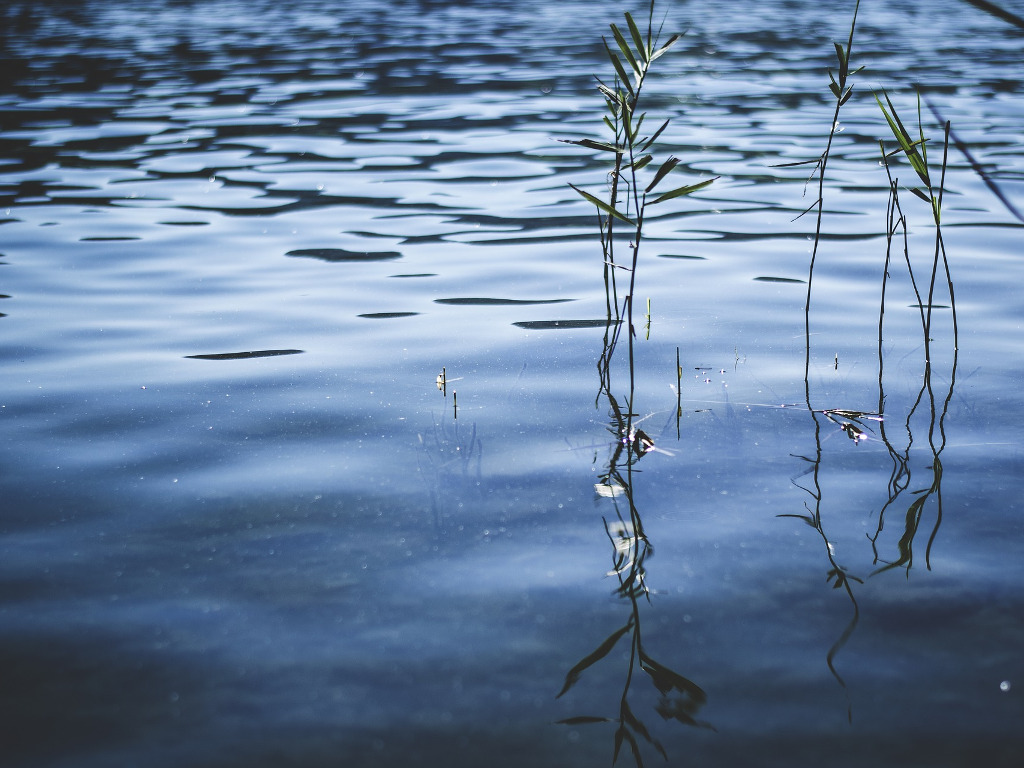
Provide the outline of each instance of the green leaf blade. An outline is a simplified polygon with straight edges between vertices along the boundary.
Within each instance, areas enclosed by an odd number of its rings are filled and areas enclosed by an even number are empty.
[[[650,204],[655,204],[693,193],[708,186],[719,177],[715,177],[696,184],[684,186],[667,192],[650,202]]]
[[[607,142],[603,142],[590,139],[583,139],[581,140],[560,140],[564,143],[576,145],[591,149],[619,154],[624,154],[624,148]]]
[[[611,30],[619,49],[627,62],[633,70],[637,78],[641,77],[644,70],[638,64],[629,46],[621,32],[615,24],[610,25]]]
[[[681,34],[674,34],[669,39],[666,44],[650,55],[649,62],[653,62],[653,61],[666,53],[682,36]]]
[[[631,98],[635,97],[635,91],[629,77],[626,73],[625,69],[605,39],[604,43],[609,59],[613,66],[619,79],[627,90]]]
[[[837,42],[833,42],[835,47],[839,64],[839,78],[841,82],[846,80],[848,68],[848,58],[846,52],[841,44]]]
[[[651,137],[645,140],[640,148],[640,152],[646,152],[653,143],[657,140],[667,127],[671,121],[667,118]]]
[[[630,166],[632,170],[637,171],[645,167],[653,160],[653,156],[649,154],[645,154],[633,162]]]
[[[626,20],[627,25],[638,53],[643,61],[648,63],[650,51],[630,13],[626,12],[624,15]]]
[[[657,171],[655,176],[648,186],[643,190],[647,193],[650,193],[657,185],[671,170],[677,166],[680,161],[678,157],[670,156],[661,166]]]

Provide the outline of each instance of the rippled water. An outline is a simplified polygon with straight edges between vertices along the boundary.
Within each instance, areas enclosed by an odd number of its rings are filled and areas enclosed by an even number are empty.
[[[647,94],[651,121],[672,117],[657,151],[681,157],[680,184],[719,176],[709,189],[661,206],[646,222],[636,286],[651,328],[636,328],[636,418],[656,445],[628,475],[651,551],[642,562],[650,599],[616,596],[615,552],[630,554],[621,491],[604,477],[616,460],[612,401],[629,387],[619,348],[610,388],[601,388],[607,303],[594,211],[567,184],[600,192],[607,158],[559,140],[603,137],[593,74],[610,75],[600,38],[626,8],[616,3],[546,2],[13,2],[2,13],[0,104],[0,499],[0,745],[13,766],[610,765],[620,719],[648,763],[708,765],[1020,765],[1024,638],[1022,324],[1022,29],[965,1],[862,3],[854,49],[856,96],[844,107],[829,169],[806,373],[804,315],[815,191],[801,162],[822,152],[833,110],[826,71],[849,31],[852,2],[665,3],[666,29],[690,28],[677,50],[661,59]],[[955,358],[945,279],[938,283],[928,379],[919,316],[901,260],[890,267],[880,376],[877,315],[885,248],[887,183],[876,145],[888,132],[871,92],[889,91],[904,118],[916,115],[918,85],[927,133],[938,142],[937,112],[974,159],[951,147],[941,223],[955,287],[959,350]],[[917,275],[929,272],[933,233],[925,206],[908,193],[902,196]],[[850,414],[884,412],[857,441]],[[635,762],[627,739],[618,762]]]

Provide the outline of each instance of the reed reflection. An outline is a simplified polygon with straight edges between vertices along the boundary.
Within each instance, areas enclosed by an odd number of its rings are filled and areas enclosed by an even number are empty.
[[[893,463],[888,485],[888,499],[879,512],[876,533],[868,536],[872,543],[875,564],[884,563],[872,575],[903,567],[908,575],[913,563],[913,547],[929,503],[934,501],[935,511],[934,523],[926,545],[925,560],[927,569],[931,569],[930,552],[942,521],[942,463],[940,457],[946,445],[945,419],[954,393],[959,347],[955,294],[942,235],[940,214],[942,193],[941,186],[937,196],[929,188],[934,220],[934,246],[927,298],[923,301],[913,269],[908,244],[907,220],[900,204],[898,180],[894,178],[888,162],[884,162],[890,188],[887,212],[887,247],[879,314],[878,370],[879,411],[885,403],[883,339],[886,291],[894,244],[900,244],[921,322],[924,355],[920,388],[904,420],[905,444],[898,450],[881,424],[880,432]],[[904,516],[904,529],[896,545],[897,558],[887,562],[878,550],[887,512],[892,508],[900,510],[911,487],[911,449],[914,443],[913,423],[924,402],[926,426],[929,477],[923,486],[909,492],[915,499],[910,503]],[[943,266],[948,287],[950,326],[952,348],[948,362],[948,383],[944,393],[936,385],[936,362],[940,351],[934,347],[932,309],[944,309],[935,303],[934,290],[940,261]],[[951,125],[946,121],[942,173],[944,180]],[[882,148],[883,161],[887,156]]]
[[[624,402],[613,392],[613,361],[620,324],[610,308],[602,355],[598,363],[599,385],[597,403],[606,405],[609,418],[609,452],[595,487],[595,493],[611,511],[601,518],[611,547],[612,567],[607,575],[618,580],[614,593],[626,604],[626,622],[569,670],[558,698],[570,690],[588,668],[605,658],[617,647],[628,644],[625,677],[615,717],[584,715],[558,721],[568,725],[611,723],[615,724],[613,762],[617,760],[623,745],[627,744],[637,765],[643,765],[641,742],[646,742],[668,760],[668,754],[629,702],[643,694],[633,690],[633,684],[642,671],[658,693],[653,709],[663,720],[712,729],[710,724],[698,719],[699,712],[707,700],[707,694],[699,685],[653,657],[646,651],[643,640],[643,618],[645,606],[650,607],[652,590],[648,582],[646,562],[655,550],[645,531],[634,491],[638,462],[646,456],[660,451],[651,437],[639,426],[641,421],[632,408],[636,375],[631,332],[625,364],[629,379],[628,394]],[[609,307],[615,306],[614,287],[608,281]]]
[[[838,556],[835,539],[830,535],[824,513],[826,509],[838,509],[837,521],[859,511],[850,509],[851,501],[856,505],[857,494],[845,494],[838,498],[827,498],[821,476],[828,471],[843,472],[842,451],[834,468],[826,465],[823,443],[838,432],[846,434],[845,451],[857,451],[864,442],[882,443],[892,464],[886,482],[886,499],[875,515],[875,530],[867,535],[872,554],[870,567],[865,567],[868,579],[901,568],[909,578],[921,532],[927,530],[924,556],[925,568],[931,571],[931,551],[943,520],[942,467],[941,455],[947,443],[945,421],[954,392],[957,366],[956,347],[941,372],[946,383],[938,384],[940,377],[931,358],[921,360],[920,385],[902,419],[887,418],[887,414],[897,413],[904,407],[887,388],[885,356],[879,343],[876,410],[866,411],[838,408],[815,408],[808,399],[807,410],[813,425],[813,452],[796,457],[809,466],[792,481],[811,498],[804,503],[804,512],[778,515],[802,520],[816,531],[822,542],[827,565],[826,581],[845,593],[851,604],[851,618],[827,653],[826,660],[830,672],[845,691],[847,685],[835,666],[835,658],[853,633],[861,616],[854,584],[864,584]],[[886,522],[894,517],[899,521],[897,541],[885,535]],[[852,720],[852,709],[847,698],[848,718]],[[880,317],[885,316],[883,300]]]

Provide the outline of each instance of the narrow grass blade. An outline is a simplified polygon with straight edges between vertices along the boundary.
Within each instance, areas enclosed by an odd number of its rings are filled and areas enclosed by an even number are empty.
[[[642,36],[630,13],[626,12],[625,15],[626,22],[638,53],[643,61],[646,63],[649,61],[649,49]]]
[[[816,165],[820,163],[820,158],[808,160],[769,165],[769,167],[776,167],[780,168],[787,167],[794,167],[813,164]]]
[[[650,55],[649,61],[653,61],[661,56],[665,53],[681,38],[682,34],[674,34],[669,39],[666,44]]]
[[[687,195],[706,187],[719,177],[715,177],[699,183],[678,188],[669,192],[663,194],[650,203],[655,204],[681,196]]]
[[[840,77],[844,75],[848,65],[848,60],[843,46],[834,40],[834,45],[840,66]]]
[[[645,167],[653,160],[653,155],[647,154],[639,158],[631,164],[631,169],[635,171],[639,170]]]
[[[628,91],[631,98],[635,97],[635,91],[626,72],[624,67],[610,47],[605,38],[604,43],[609,58],[617,74],[625,87]]]
[[[680,161],[677,157],[671,156],[661,165],[654,178],[645,189],[647,193],[651,192],[656,186],[671,170],[677,166]]]
[[[615,24],[611,24],[610,27],[616,42],[625,59],[636,74],[638,78],[642,75],[643,70],[638,64],[630,48],[621,32]]]
[[[631,220],[608,203],[580,189],[574,185],[570,184],[568,185],[585,199],[592,203],[601,210],[610,215],[623,221],[631,226],[636,226],[635,222]]]
[[[829,87],[834,96],[838,99],[841,98],[842,91],[840,85],[836,80],[830,68],[828,74],[830,81]]]
[[[617,154],[623,154],[625,148],[605,142],[588,139],[581,140],[560,140],[561,142],[580,146],[587,148],[603,151],[611,152]]]
[[[646,113],[641,113],[637,119],[636,123],[633,127],[633,134],[634,144],[636,144],[636,138],[639,134],[643,123],[646,117]]]
[[[917,143],[911,138],[909,133],[900,119],[897,112],[888,95],[884,93],[889,109],[887,110],[876,94],[876,99],[893,134],[914,170],[925,185],[930,188],[931,184],[927,166],[921,154],[916,147]]]
[[[613,89],[603,83],[599,83],[597,87],[598,89],[610,103],[617,104],[620,102],[619,91]]]
[[[640,152],[645,152],[663,132],[669,124],[670,120],[666,119],[653,135],[649,138],[645,140],[640,148]]]

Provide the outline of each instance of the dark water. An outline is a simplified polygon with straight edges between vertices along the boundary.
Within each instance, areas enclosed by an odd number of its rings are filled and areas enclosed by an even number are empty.
[[[854,47],[855,97],[844,107],[829,166],[807,362],[804,308],[813,226],[810,166],[780,167],[821,153],[833,112],[826,71],[849,31],[852,2],[662,3],[667,29],[690,28],[647,85],[651,121],[673,118],[657,151],[681,157],[679,184],[720,177],[710,188],[662,206],[648,219],[635,288],[651,328],[637,327],[635,421],[657,446],[626,472],[613,409],[629,388],[620,344],[603,387],[607,302],[594,212],[567,184],[600,192],[607,159],[558,140],[603,136],[593,73],[611,76],[600,38],[627,7],[605,2],[12,2],[2,12],[0,115],[0,742],[6,766],[608,766],[623,722],[620,764],[633,764],[632,737],[647,764],[693,765],[1018,766],[1024,758],[1024,639],[1022,318],[1024,173],[1021,29],[964,1],[862,3]],[[885,89],[916,129],[917,83],[933,165],[941,155],[935,108],[973,157],[950,148],[942,222],[957,308],[957,355],[944,273],[937,284],[928,369],[916,301],[898,248],[889,272],[881,359],[877,335],[888,187],[877,149],[888,130],[871,92]],[[935,235],[926,205],[903,191],[915,274],[929,274]],[[649,592],[632,601],[617,593],[616,565],[632,560]]]

